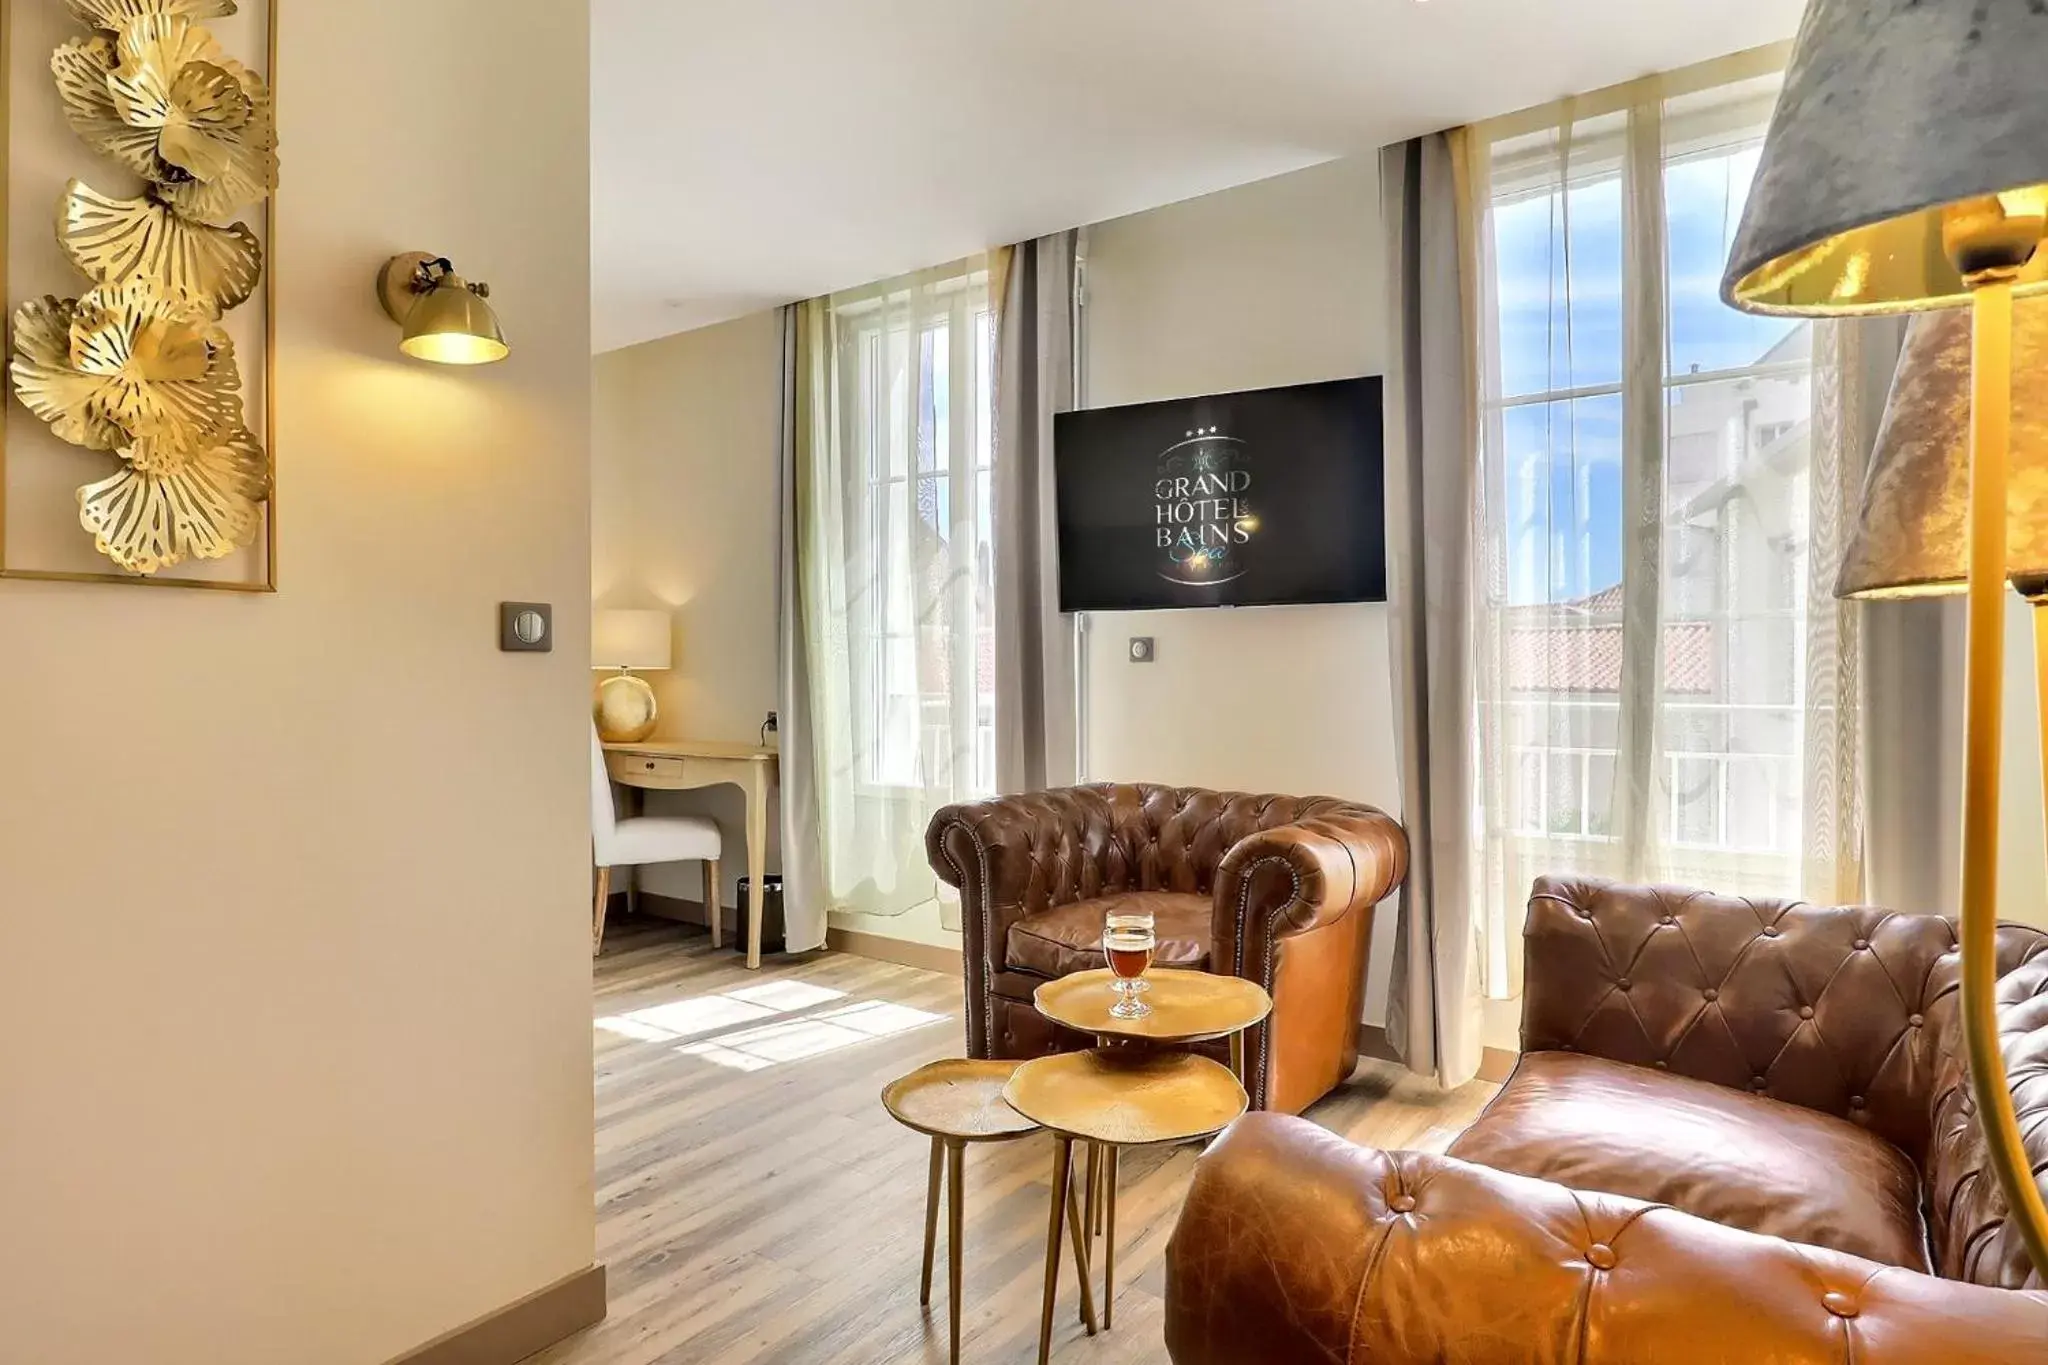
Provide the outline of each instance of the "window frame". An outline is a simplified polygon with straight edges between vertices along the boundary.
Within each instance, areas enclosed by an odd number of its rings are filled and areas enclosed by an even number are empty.
[[[1510,717],[1520,707],[1628,706],[1624,694],[1533,688],[1518,695],[1504,676],[1496,699],[1488,699],[1503,715],[1485,723],[1501,736],[1506,808],[1483,821],[1484,837],[1502,842],[1509,858],[1526,865],[1558,845],[1615,844],[1617,831],[1595,832],[1606,813],[1591,805],[1591,770],[1611,758],[1618,778],[1623,753],[1608,744],[1510,743],[1529,726]],[[1660,328],[1656,392],[1662,402],[1658,458],[1661,536],[1683,523],[1686,508],[1668,499],[1669,418],[1673,397],[1698,386],[1766,380],[1814,380],[1813,357],[1702,370],[1676,369],[1672,263],[1666,230],[1671,208],[1669,170],[1689,162],[1735,156],[1762,143],[1753,100],[1738,100],[1725,111],[1706,109],[1662,129],[1665,151],[1657,158],[1656,228]],[[1481,144],[1480,157],[1493,159],[1485,209],[1496,223],[1500,210],[1538,198],[1555,197],[1549,225],[1553,250],[1572,250],[1571,198],[1589,187],[1617,181],[1628,203],[1628,134],[1604,127],[1583,147],[1575,140],[1560,174],[1555,146],[1542,147],[1543,124],[1498,130]],[[1705,761],[1718,775],[1714,801],[1716,841],[1682,840],[1682,811],[1674,798],[1658,814],[1653,839],[1682,862],[1707,859],[1745,877],[1759,876],[1799,855],[1800,841],[1774,804],[1767,823],[1776,842],[1768,849],[1732,842],[1732,771],[1739,764],[1772,764],[1780,775],[1767,783],[1775,793],[1788,780],[1795,801],[1801,791],[1801,752],[1732,753],[1673,747],[1659,738],[1650,760],[1666,793],[1675,798],[1681,771]],[[1630,229],[1624,224],[1622,266],[1623,376],[1611,382],[1551,385],[1512,394],[1480,394],[1480,423],[1495,451],[1486,463],[1507,460],[1507,415],[1523,408],[1559,406],[1569,424],[1579,401],[1629,397],[1629,301],[1641,284],[1630,277]],[[1786,619],[1796,622],[1791,696],[1781,705],[1720,700],[1703,704],[1671,693],[1663,687],[1663,640],[1658,641],[1659,663],[1650,704],[1660,718],[1710,705],[1716,712],[1756,711],[1788,716],[1795,733],[1802,706],[1807,605],[1797,591],[1783,608],[1731,610],[1724,600],[1711,611],[1688,610],[1684,623]],[[1527,556],[1513,515],[1515,473],[1502,463],[1497,487],[1508,499],[1487,535],[1486,554],[1501,567],[1485,577],[1484,604],[1494,614],[1568,602],[1519,603],[1514,593],[1515,566]],[[1489,235],[1483,266],[1489,273],[1487,314],[1482,318],[1483,360],[1504,381],[1501,255]],[[1552,805],[1558,764],[1573,768],[1578,807]],[[1554,487],[1560,450],[1554,437],[1534,483],[1539,489]],[[1549,307],[1572,322],[1570,263]],[[1632,431],[1625,417],[1621,439],[1624,484],[1636,471],[1626,452]],[[1626,106],[1579,111],[1579,119],[1608,119]],[[1785,552],[1797,566],[1810,550],[1804,541]],[[1730,667],[1725,645],[1714,666],[1724,680]],[[1499,147],[1525,139],[1524,146],[1499,159]],[[1617,533],[1626,554],[1626,513]],[[1659,579],[1671,572],[1659,554]],[[1733,470],[1723,477],[1740,481],[1745,471]],[[1659,611],[1660,632],[1673,622]],[[1564,121],[1574,118],[1568,101]]]

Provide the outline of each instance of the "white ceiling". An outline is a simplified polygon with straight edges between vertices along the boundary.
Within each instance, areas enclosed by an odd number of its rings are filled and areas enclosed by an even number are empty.
[[[603,351],[947,260],[980,249],[1192,197],[1429,131],[1790,36],[1803,0],[593,0],[594,330]]]

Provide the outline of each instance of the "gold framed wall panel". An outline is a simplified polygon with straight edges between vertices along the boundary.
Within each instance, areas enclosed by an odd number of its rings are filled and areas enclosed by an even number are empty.
[[[182,565],[153,576],[84,567],[35,567],[22,563],[13,518],[24,509],[15,485],[20,445],[35,445],[39,462],[54,466],[65,451],[75,457],[74,475],[86,473],[94,453],[60,443],[17,401],[11,383],[0,376],[0,545],[0,580],[98,584],[250,594],[274,594],[278,589],[278,468],[276,407],[277,191],[264,199],[261,213],[237,215],[244,222],[260,218],[264,263],[261,322],[230,327],[243,357],[245,384],[252,373],[261,375],[263,412],[260,428],[271,475],[269,496],[263,506],[263,526],[253,545],[236,558]],[[30,296],[78,294],[87,284],[70,268],[17,271],[14,254],[28,232],[46,241],[54,258],[62,261],[51,230],[55,193],[47,206],[16,202],[18,99],[43,102],[42,116],[30,120],[36,162],[109,188],[126,184],[124,173],[85,144],[65,125],[47,62],[55,43],[22,42],[17,11],[27,6],[56,18],[64,39],[82,32],[62,0],[0,0],[0,296],[4,296],[6,318]],[[278,13],[281,0],[242,0],[242,15],[210,22],[232,52],[246,59],[260,51],[274,106],[277,96]],[[76,503],[68,488],[60,501],[44,488],[30,509],[40,522],[47,517],[59,527],[48,538],[71,537],[91,560],[105,564],[78,523]],[[261,365],[249,364],[247,341],[260,337]],[[261,41],[248,39],[246,30],[253,15],[261,15]],[[25,83],[15,65],[33,60],[34,80]],[[239,562],[246,570],[237,577],[224,571]]]

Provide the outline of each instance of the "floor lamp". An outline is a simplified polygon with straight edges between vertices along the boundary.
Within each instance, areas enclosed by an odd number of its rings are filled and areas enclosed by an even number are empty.
[[[1996,1008],[1997,873],[2003,670],[2003,589],[2016,567],[2008,558],[2008,459],[2011,417],[2013,300],[2048,288],[2048,111],[2048,12],[2011,0],[1812,0],[1805,15],[1722,288],[1724,301],[1750,312],[1818,318],[1899,313],[1969,305],[1972,320],[1967,515],[1945,526],[1912,520],[1873,528],[1876,537],[1944,537],[1940,550],[1965,557],[1968,623],[1961,914],[1962,1008],[1973,1090],[1990,1160],[2036,1267],[2048,1277],[2048,1208],[2026,1158],[2000,1046]],[[1932,589],[1880,569],[1865,591],[1897,594]],[[2048,586],[2039,580],[2020,584],[2030,594]]]

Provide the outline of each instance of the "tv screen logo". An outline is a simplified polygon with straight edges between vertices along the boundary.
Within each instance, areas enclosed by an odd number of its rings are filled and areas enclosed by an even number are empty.
[[[1245,553],[1260,524],[1250,502],[1254,481],[1249,452],[1244,443],[1211,427],[1193,430],[1159,456],[1156,470],[1154,539],[1159,559],[1157,573],[1164,580],[1189,586],[1214,586],[1234,581],[1246,572]]]

